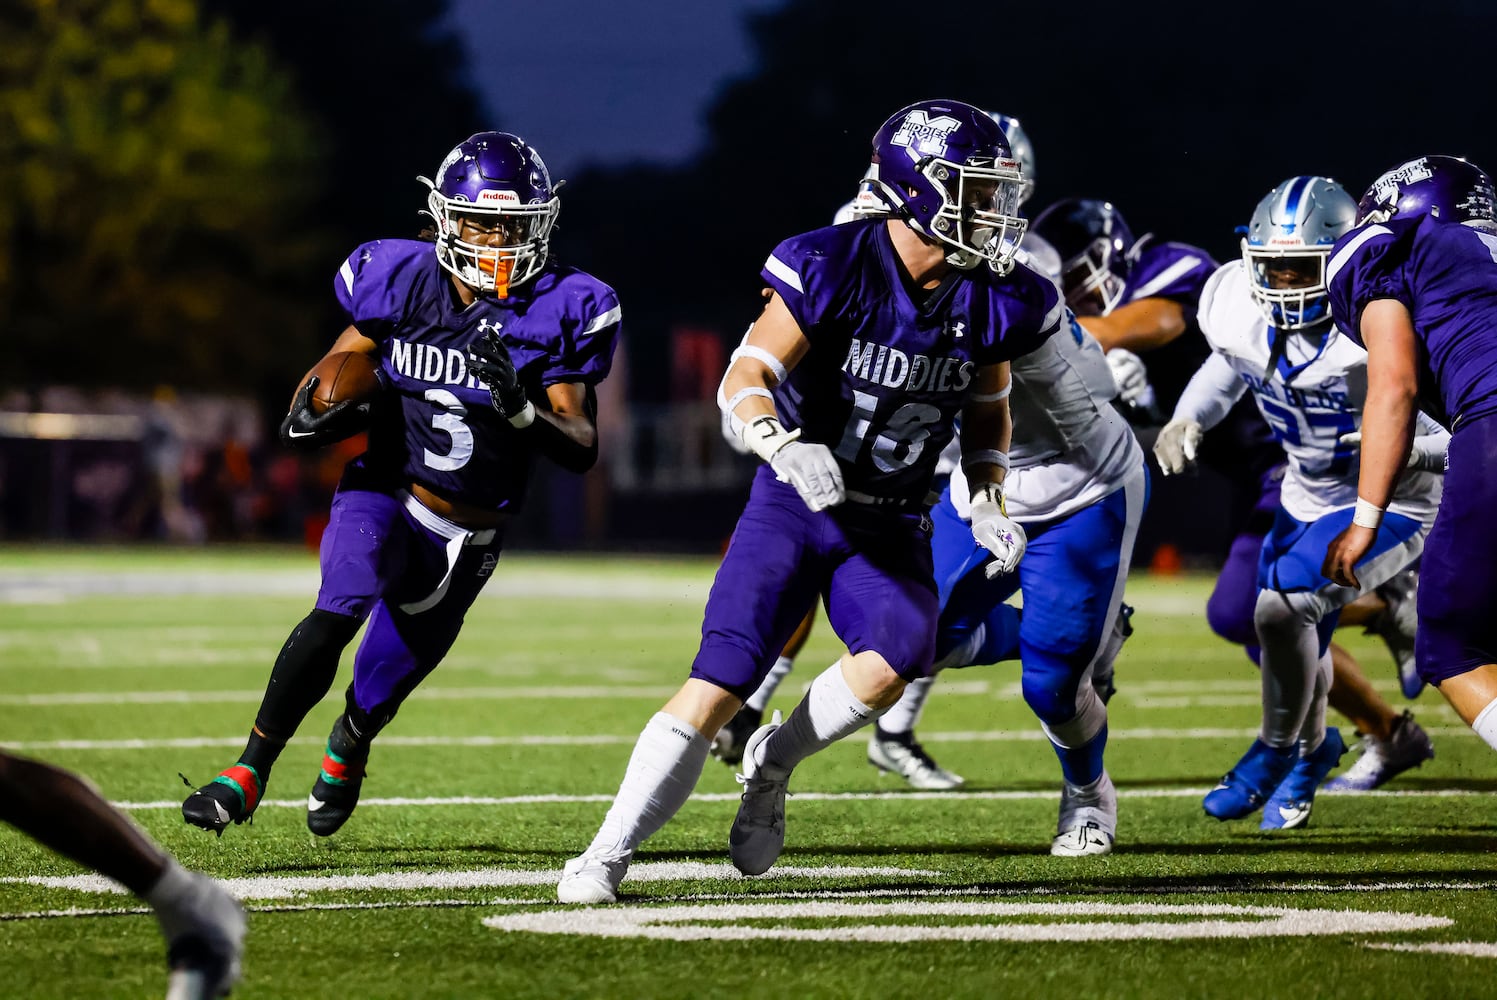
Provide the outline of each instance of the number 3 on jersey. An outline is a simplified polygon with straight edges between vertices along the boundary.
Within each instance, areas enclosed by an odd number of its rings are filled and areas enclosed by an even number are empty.
[[[923,403],[911,402],[898,407],[890,416],[874,439],[871,453],[874,464],[881,472],[890,473],[911,465],[920,455],[932,426],[941,421],[941,412],[937,407]],[[854,390],[853,408],[841,439],[833,452],[849,465],[855,463],[864,440],[873,430],[879,398],[872,394]]]
[[[432,416],[432,426],[450,437],[452,445],[447,454],[439,454],[424,448],[424,462],[430,468],[440,471],[454,471],[466,465],[473,455],[474,443],[472,430],[465,424],[463,418],[467,413],[467,408],[455,394],[445,389],[427,389],[423,395],[426,400],[435,404],[439,411]]]

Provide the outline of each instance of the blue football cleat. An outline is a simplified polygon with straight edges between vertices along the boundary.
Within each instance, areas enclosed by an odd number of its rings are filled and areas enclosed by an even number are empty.
[[[1331,727],[1327,731],[1321,746],[1309,755],[1300,758],[1288,775],[1276,789],[1264,808],[1261,829],[1293,829],[1305,826],[1309,820],[1316,791],[1328,773],[1338,765],[1347,748],[1337,728]]]
[[[1255,741],[1235,767],[1224,776],[1218,786],[1204,797],[1203,806],[1207,814],[1220,820],[1241,819],[1257,810],[1273,792],[1294,767],[1299,756],[1295,747],[1280,749],[1268,746],[1260,739]]]

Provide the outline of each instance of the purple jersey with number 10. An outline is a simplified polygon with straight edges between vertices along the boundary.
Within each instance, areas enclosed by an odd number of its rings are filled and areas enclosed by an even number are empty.
[[[1421,404],[1452,431],[1462,422],[1497,411],[1497,237],[1428,215],[1356,228],[1338,240],[1327,269],[1330,300],[1337,325],[1361,345],[1360,323],[1363,310],[1372,300],[1395,299],[1409,310],[1422,351]]]
[[[370,430],[368,451],[354,462],[394,488],[415,482],[448,499],[511,513],[521,506],[535,455],[526,433],[516,430],[493,409],[487,388],[466,370],[468,347],[491,329],[499,331],[531,400],[544,405],[546,386],[561,383],[598,384],[609,372],[620,327],[620,310],[614,290],[587,273],[550,262],[535,279],[502,300],[483,295],[465,308],[428,242],[384,239],[359,246],[344,262],[334,283],[337,297],[350,323],[379,345],[380,364],[400,404],[378,407]]]
[[[873,218],[813,231],[782,242],[768,259],[761,274],[786,305],[811,345],[809,351],[774,394],[778,412],[787,427],[800,428],[803,440],[828,445],[838,457],[850,498],[920,503],[928,492],[940,453],[953,436],[953,424],[978,368],[1026,355],[1061,327],[1064,314],[1054,284],[1020,264],[1003,277],[985,267],[955,272],[925,296],[913,290],[889,236],[885,218]]]

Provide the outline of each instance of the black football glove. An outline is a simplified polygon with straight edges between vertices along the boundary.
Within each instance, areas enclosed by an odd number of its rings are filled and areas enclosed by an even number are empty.
[[[468,367],[489,389],[492,405],[504,418],[517,427],[525,427],[534,420],[534,410],[519,379],[512,357],[495,329],[489,328],[484,336],[470,345]]]
[[[315,413],[312,407],[312,396],[320,381],[319,376],[311,376],[297,392],[290,410],[280,425],[279,435],[284,445],[301,450],[313,450],[352,436],[367,427],[370,408],[369,404],[346,400],[334,404],[321,414]]]

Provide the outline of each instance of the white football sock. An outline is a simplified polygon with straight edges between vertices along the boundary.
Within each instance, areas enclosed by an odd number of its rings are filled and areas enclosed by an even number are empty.
[[[1472,730],[1484,740],[1492,749],[1497,750],[1497,698],[1486,705],[1473,721],[1471,725]]]
[[[761,684],[744,703],[748,708],[763,713],[770,699],[793,667],[793,657],[781,656],[777,660]]]
[[[759,764],[774,776],[787,776],[800,761],[873,721],[882,713],[865,704],[853,694],[843,675],[840,659],[817,677],[785,723],[760,745]]]
[[[923,677],[909,683],[900,699],[878,720],[878,728],[884,732],[897,735],[911,733],[919,721],[926,702],[930,695],[934,682],[934,677]]]
[[[671,819],[686,801],[700,778],[711,742],[692,726],[664,712],[657,712],[643,730],[631,756],[617,795],[587,853],[607,859],[628,858],[639,845]]]

